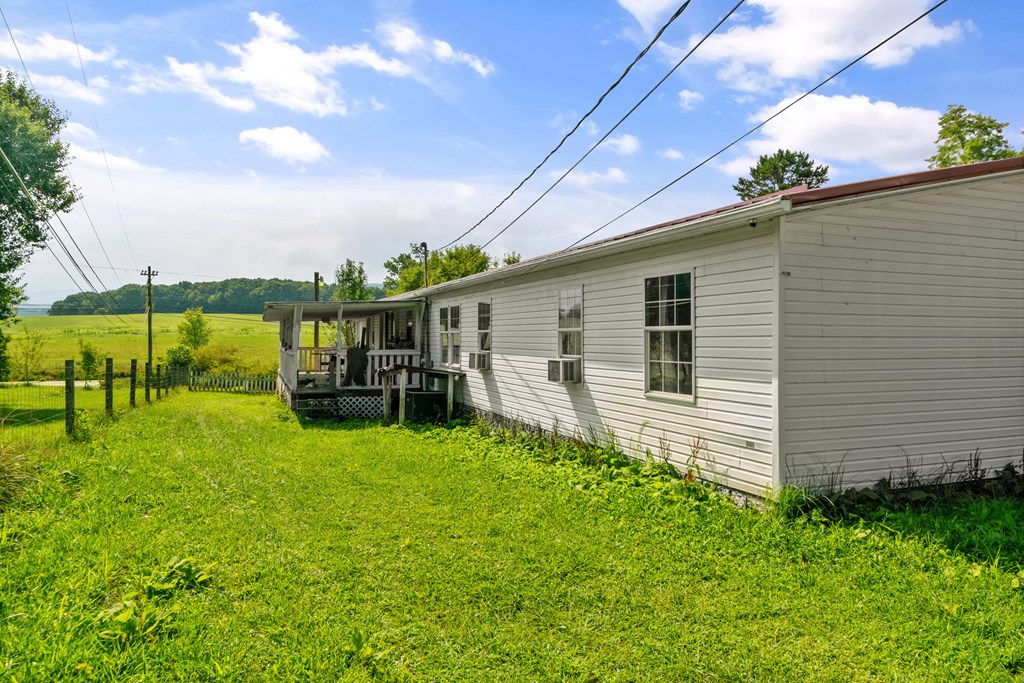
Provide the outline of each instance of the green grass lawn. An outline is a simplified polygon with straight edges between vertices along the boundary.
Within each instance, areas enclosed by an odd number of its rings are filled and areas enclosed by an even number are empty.
[[[147,353],[147,327],[145,314],[105,318],[99,315],[25,317],[5,331],[11,338],[9,350],[16,362],[20,340],[27,331],[41,335],[42,343],[34,376],[52,378],[63,377],[65,359],[79,359],[79,340],[83,339],[95,345],[103,357],[114,357],[117,375],[126,375],[132,357],[144,364]],[[230,314],[215,314],[207,317],[213,331],[211,345],[231,350],[251,372],[276,371],[278,360],[278,325],[263,322],[259,315]],[[154,355],[159,357],[170,347],[177,344],[177,326],[183,319],[182,314],[154,314]],[[12,369],[12,379],[22,379],[22,370],[15,364]]]
[[[1016,567],[955,552],[932,535],[898,534],[881,523],[834,524],[736,509],[700,487],[634,468],[594,467],[551,457],[541,449],[507,445],[467,427],[454,430],[302,423],[271,398],[180,393],[152,407],[123,414],[89,442],[69,445],[40,463],[22,496],[0,521],[0,679],[17,681],[84,680],[696,681],[745,680],[874,681],[1020,680],[1024,673],[1024,602]],[[190,558],[170,569],[171,558]]]

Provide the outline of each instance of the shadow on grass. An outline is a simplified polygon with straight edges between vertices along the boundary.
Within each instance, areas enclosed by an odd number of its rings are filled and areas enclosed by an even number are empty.
[[[65,412],[63,408],[47,408],[43,409],[0,409],[0,427],[5,428],[12,428],[35,424],[57,419],[62,419]]]

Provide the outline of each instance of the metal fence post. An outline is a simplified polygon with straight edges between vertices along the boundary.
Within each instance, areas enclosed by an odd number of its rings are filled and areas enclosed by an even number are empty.
[[[75,407],[74,360],[65,360],[65,424],[66,434],[70,435],[73,434],[75,427]]]
[[[131,359],[130,368],[130,406],[134,408],[136,404],[137,367],[137,359]]]
[[[147,403],[151,403],[152,365],[148,360],[145,365],[145,400]]]
[[[113,358],[106,358],[105,379],[105,405],[107,416],[113,416],[113,368],[114,362]]]

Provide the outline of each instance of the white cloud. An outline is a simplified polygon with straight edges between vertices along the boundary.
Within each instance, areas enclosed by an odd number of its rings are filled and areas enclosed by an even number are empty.
[[[69,154],[74,158],[73,165],[77,168],[86,168],[105,171],[108,167],[112,172],[121,171],[129,171],[158,170],[147,166],[129,157],[117,155],[110,153],[87,148],[75,142],[68,142]]]
[[[112,48],[105,48],[101,51],[96,51],[80,44],[76,47],[75,42],[44,33],[33,40],[23,32],[14,30],[18,42],[16,50],[14,43],[6,40],[0,42],[0,58],[15,59],[23,58],[26,62],[51,61],[63,61],[75,67],[80,67],[79,56],[82,63],[99,62],[107,62],[114,58],[116,51]]]
[[[181,63],[172,57],[168,57],[167,61],[171,74],[178,79],[180,84],[222,107],[239,111],[252,111],[255,107],[255,103],[251,98],[229,96],[209,83],[209,78],[216,75],[216,69],[210,65],[202,65],[191,63]]]
[[[64,126],[63,131],[63,135],[67,140],[81,142],[90,142],[97,139],[97,135],[94,130],[82,124],[72,121],[68,121]]]
[[[618,0],[620,6],[630,13],[646,32],[651,33],[657,28],[656,23],[659,18],[668,13],[668,11],[677,7],[679,3],[675,0]]]
[[[593,171],[586,172],[577,170],[572,172],[566,177],[564,182],[583,188],[589,188],[597,185],[620,184],[627,182],[628,178],[625,172],[619,168],[615,167],[609,167],[605,172]],[[566,171],[562,170],[552,171],[549,175],[553,178],[559,178]]]
[[[104,103],[105,98],[98,88],[103,88],[109,85],[108,80],[101,78],[95,78],[90,81],[90,87],[86,87],[83,82],[60,75],[45,75],[37,73],[33,75],[32,82],[39,90],[47,94],[79,100],[96,104]]]
[[[385,22],[377,26],[377,33],[383,43],[400,54],[410,56],[416,56],[444,63],[456,63],[468,66],[484,79],[495,71],[494,65],[488,60],[463,51],[457,50],[448,42],[440,39],[422,36],[413,27],[396,22]]]
[[[306,132],[300,131],[290,126],[282,126],[273,128],[259,128],[242,131],[239,135],[239,142],[243,144],[253,144],[267,155],[287,162],[294,165],[315,162],[330,156],[328,150],[314,138]]]
[[[220,44],[228,53],[238,59],[238,65],[220,68],[210,64],[181,63],[172,58],[167,58],[172,73],[180,84],[224,107],[246,111],[255,107],[253,97],[294,111],[313,114],[317,116],[346,115],[347,107],[341,96],[340,85],[331,77],[337,69],[344,66],[362,67],[392,76],[405,77],[411,75],[411,68],[400,60],[382,56],[367,44],[344,46],[331,45],[319,52],[308,52],[294,42],[299,36],[278,14],[263,15],[255,11],[250,13],[249,20],[257,27],[257,36],[244,44]],[[241,87],[246,95],[228,95],[214,83],[232,84]]]
[[[823,75],[830,67],[851,60],[865,52],[926,9],[929,0],[862,0],[856,3],[845,0],[750,0],[749,4],[758,6],[766,14],[766,21],[760,25],[743,24],[711,37],[695,55],[698,59],[721,63],[718,78],[735,89],[753,92],[778,86],[788,79],[807,79]],[[879,68],[906,63],[917,50],[942,44],[960,38],[966,26],[957,21],[943,26],[936,25],[930,18],[926,18],[865,60],[869,65]]]
[[[601,144],[601,148],[606,148],[621,155],[631,155],[637,152],[640,147],[640,142],[638,138],[630,134],[625,134],[615,137],[610,137]]]
[[[667,148],[657,152],[657,155],[662,158],[675,161],[683,160],[686,156],[681,152],[674,148]]]
[[[933,153],[940,112],[913,107],[902,107],[892,102],[879,100],[873,101],[864,96],[829,96],[812,95],[763,128],[760,137],[745,144],[741,156],[719,166],[720,170],[734,176],[745,174],[760,155],[773,153],[780,148],[804,151],[820,162],[870,163],[888,173],[898,173],[925,169],[925,159]],[[792,100],[788,99],[752,115],[751,121],[761,121]]]
[[[600,133],[600,129],[597,124],[592,121],[588,119],[582,126],[582,129],[584,132],[592,137],[596,137]]]
[[[684,89],[679,92],[679,106],[685,111],[691,110],[698,104],[704,100],[704,95],[698,92]]]

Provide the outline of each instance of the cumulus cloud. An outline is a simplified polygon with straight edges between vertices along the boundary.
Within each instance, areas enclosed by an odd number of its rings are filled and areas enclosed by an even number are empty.
[[[620,6],[630,13],[646,32],[651,33],[657,28],[657,22],[661,17],[677,7],[679,3],[675,0],[618,0]]]
[[[757,6],[764,12],[765,22],[758,24],[743,24],[711,37],[695,54],[695,58],[721,64],[717,77],[732,88],[752,92],[778,86],[788,79],[807,79],[823,75],[828,68],[850,60],[862,54],[925,10],[929,4],[927,0],[863,0],[859,2],[844,0],[751,0],[748,4]],[[936,46],[958,39],[968,27],[960,22],[939,26],[929,18],[925,18],[865,60],[869,65],[878,68],[904,64],[920,49]]]
[[[79,168],[87,168],[105,171],[109,168],[111,172],[124,171],[131,171],[156,170],[129,157],[89,148],[75,142],[68,142],[69,155],[74,159],[74,167]]]
[[[675,161],[683,160],[686,156],[681,152],[674,148],[667,148],[657,152],[657,155],[662,158]]]
[[[621,155],[631,155],[637,152],[640,147],[640,142],[638,138],[630,134],[625,134],[615,137],[610,137],[601,144],[601,148],[605,148]]]
[[[344,46],[331,45],[319,52],[305,50],[294,42],[300,37],[278,14],[264,15],[254,11],[248,17],[257,29],[257,36],[243,44],[221,44],[227,53],[239,60],[236,65],[221,68],[209,63],[200,64],[179,62],[173,58],[167,58],[170,70],[177,83],[226,108],[248,111],[255,107],[254,98],[281,106],[290,110],[322,116],[347,114],[347,106],[342,98],[340,84],[331,77],[338,68],[346,66],[365,68],[392,76],[405,77],[411,74],[411,68],[399,59],[385,57],[367,44]],[[149,80],[139,82],[139,87],[161,88],[161,82]],[[223,89],[227,84],[240,88],[244,94],[228,94]]]
[[[12,41],[0,41],[0,57],[8,59],[23,59],[28,62],[51,61],[63,61],[75,67],[80,67],[79,59],[86,64],[93,62],[107,62],[113,59],[117,51],[108,47],[98,52],[80,44],[76,45],[73,41],[55,37],[45,32],[33,40],[23,32],[14,30],[17,40],[17,49]]]
[[[72,79],[62,75],[45,75],[37,73],[33,75],[32,84],[46,94],[75,99],[96,104],[101,104],[106,100],[100,90],[109,86],[109,82],[104,78],[100,77],[92,79],[88,88],[81,80]]]
[[[860,96],[832,96],[812,95],[763,128],[760,137],[743,145],[743,155],[719,166],[720,170],[732,176],[744,175],[760,155],[773,153],[781,148],[804,151],[820,162],[870,163],[888,173],[897,173],[921,170],[925,167],[925,159],[933,153],[940,112],[916,107],[902,107],[892,102]],[[751,122],[762,120],[793,100],[788,99],[753,114]]]
[[[314,138],[306,132],[300,131],[290,126],[283,126],[272,128],[259,128],[242,131],[239,135],[239,143],[244,144],[252,144],[269,156],[295,165],[315,162],[330,156],[328,150]]]
[[[704,97],[701,93],[683,88],[678,94],[679,100],[679,106],[685,111],[691,110],[698,104],[703,101]]]
[[[617,167],[609,167],[605,172],[595,171],[591,171],[585,172],[576,170],[572,172],[566,177],[564,182],[583,188],[588,188],[599,185],[620,184],[627,182],[628,178],[625,172],[621,169]],[[549,174],[552,178],[557,178],[561,177],[565,170],[559,170],[553,171]]]
[[[383,43],[400,54],[419,57],[443,63],[453,63],[466,65],[480,76],[485,78],[495,71],[495,67],[489,60],[454,48],[449,42],[440,39],[422,36],[411,26],[396,22],[385,22],[377,26],[377,31]]]

